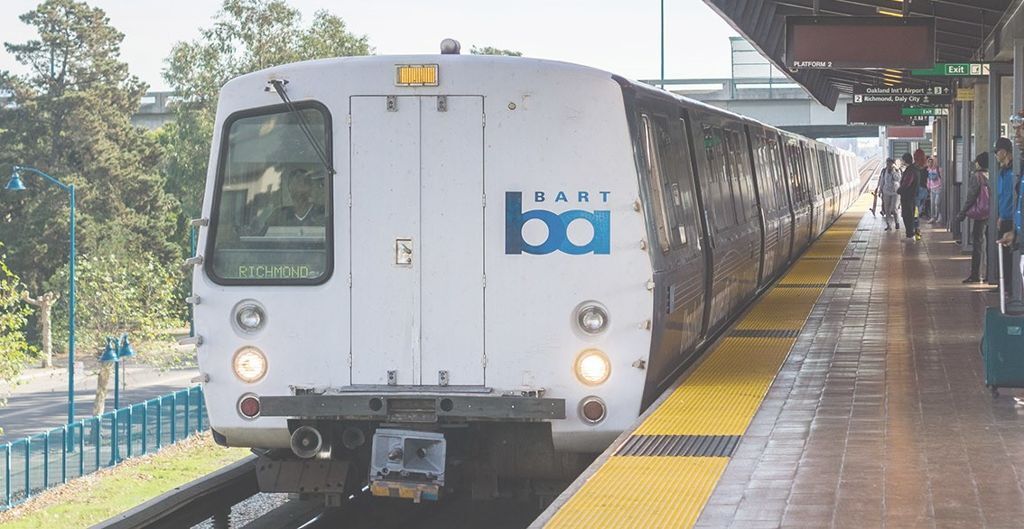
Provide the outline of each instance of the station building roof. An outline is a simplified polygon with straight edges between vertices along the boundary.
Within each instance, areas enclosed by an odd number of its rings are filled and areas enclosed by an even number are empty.
[[[840,93],[851,93],[854,86],[861,84],[876,85],[883,83],[883,70],[840,69],[788,71],[785,64],[785,47],[786,15],[815,15],[876,16],[882,14],[880,10],[901,12],[905,16],[935,17],[935,50],[937,63],[1006,60],[1012,60],[1012,45],[1008,50],[1003,41],[1013,35],[1004,35],[1003,28],[1024,37],[1024,16],[1019,12],[1024,0],[704,0],[777,67],[785,71],[818,101],[830,109],[834,109]],[[911,78],[905,71],[902,82],[906,84],[925,83],[924,80]]]

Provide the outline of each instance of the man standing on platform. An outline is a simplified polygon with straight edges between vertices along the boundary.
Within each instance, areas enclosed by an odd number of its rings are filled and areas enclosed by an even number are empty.
[[[998,221],[997,228],[998,232],[997,239],[998,243],[1008,247],[1013,242],[1015,228],[1014,221],[1017,199],[1016,180],[1013,170],[1013,144],[1008,138],[1000,137],[995,143],[995,151],[998,164],[997,175]],[[1003,276],[1004,294],[1007,298],[1013,298],[1012,289],[1013,282],[1010,274],[1012,269],[1013,257],[1013,251],[1002,251],[1004,278]]]
[[[902,159],[904,166],[903,172],[899,187],[897,191],[900,197],[900,201],[905,230],[905,234],[907,238],[913,239],[915,235],[915,209],[919,186],[918,183],[918,170],[910,153],[904,153]]]

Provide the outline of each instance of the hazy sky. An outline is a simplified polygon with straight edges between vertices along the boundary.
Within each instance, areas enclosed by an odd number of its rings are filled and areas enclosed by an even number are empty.
[[[288,0],[289,4],[300,9],[307,24],[315,11],[322,8],[342,17],[353,33],[366,35],[378,54],[413,53],[437,53],[441,39],[452,36],[461,42],[466,53],[472,45],[521,50],[525,56],[563,60],[605,69],[634,79],[658,78],[659,72],[659,0],[624,2],[617,0],[519,0],[512,2],[457,0]],[[106,10],[113,26],[125,34],[121,57],[128,62],[131,72],[150,84],[153,90],[167,89],[160,72],[174,43],[197,38],[199,28],[208,27],[221,2],[217,0],[87,0],[89,4]],[[737,34],[700,0],[665,0],[666,78],[730,77],[729,36]],[[37,5],[39,0],[0,0],[0,41],[22,42],[35,37],[34,32],[17,18]],[[0,69],[25,72],[5,50],[0,50]]]

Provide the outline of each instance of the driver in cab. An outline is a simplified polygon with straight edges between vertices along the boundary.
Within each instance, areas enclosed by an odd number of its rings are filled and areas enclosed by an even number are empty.
[[[283,205],[276,209],[265,222],[265,230],[272,227],[303,226],[312,226],[321,227],[325,226],[326,218],[324,205],[315,203],[313,198],[316,193],[316,185],[313,178],[313,171],[301,168],[293,168],[284,173],[284,184],[291,199],[291,205]]]

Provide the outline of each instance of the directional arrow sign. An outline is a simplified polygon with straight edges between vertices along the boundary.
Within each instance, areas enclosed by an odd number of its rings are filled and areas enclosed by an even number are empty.
[[[911,70],[911,75],[916,76],[945,77],[981,77],[989,75],[989,63],[939,63],[930,69],[915,69]]]
[[[901,116],[947,116],[949,112],[948,108],[942,107],[920,107],[916,108],[901,108]]]

